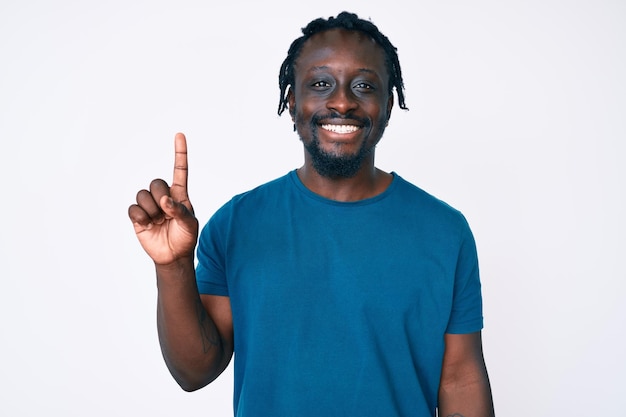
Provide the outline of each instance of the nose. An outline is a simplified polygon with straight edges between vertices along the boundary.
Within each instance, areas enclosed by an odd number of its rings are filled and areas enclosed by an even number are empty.
[[[327,108],[340,114],[345,115],[354,110],[358,107],[358,103],[355,96],[351,90],[350,86],[337,85],[333,92],[329,97],[326,106]]]

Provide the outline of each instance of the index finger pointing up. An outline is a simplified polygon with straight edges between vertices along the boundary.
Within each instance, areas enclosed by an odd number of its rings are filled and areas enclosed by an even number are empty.
[[[185,135],[181,133],[177,133],[175,137],[175,161],[174,166],[173,181],[170,188],[171,196],[174,200],[174,201],[182,203],[189,208],[190,208],[187,189],[188,179],[188,169],[187,146]]]

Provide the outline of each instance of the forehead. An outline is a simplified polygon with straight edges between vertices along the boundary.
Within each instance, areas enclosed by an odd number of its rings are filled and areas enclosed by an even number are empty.
[[[295,62],[296,72],[309,70],[314,67],[321,67],[357,65],[373,71],[379,72],[381,76],[386,75],[385,56],[384,49],[365,33],[358,31],[351,31],[343,29],[330,29],[314,35],[305,42]]]

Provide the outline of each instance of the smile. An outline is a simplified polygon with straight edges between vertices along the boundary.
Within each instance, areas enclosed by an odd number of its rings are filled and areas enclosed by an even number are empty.
[[[325,130],[340,134],[346,134],[355,132],[361,128],[359,126],[351,125],[343,125],[327,124],[323,124],[322,123],[321,128]]]

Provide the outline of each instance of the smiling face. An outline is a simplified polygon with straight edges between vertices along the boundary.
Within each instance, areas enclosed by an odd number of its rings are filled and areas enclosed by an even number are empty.
[[[373,166],[374,148],[382,136],[393,105],[393,94],[388,90],[389,76],[385,63],[385,55],[383,49],[362,32],[333,29],[313,35],[304,45],[295,63],[295,81],[289,93],[289,109],[299,135],[306,149],[306,159],[320,175],[327,177],[350,177],[355,175],[366,161]]]

